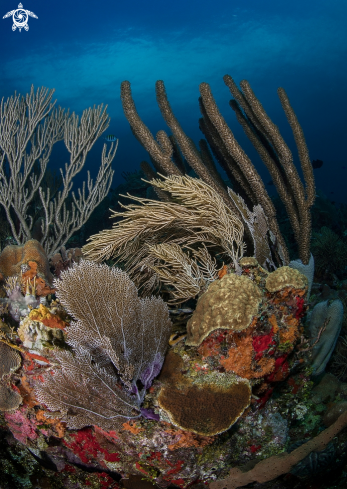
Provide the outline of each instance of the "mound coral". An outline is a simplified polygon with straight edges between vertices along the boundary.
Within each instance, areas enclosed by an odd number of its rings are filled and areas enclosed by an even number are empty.
[[[188,321],[187,328],[188,335],[186,344],[189,346],[198,346],[213,331],[217,329],[229,329],[238,332],[247,328],[250,324],[254,316],[258,313],[258,309],[262,296],[260,289],[251,281],[247,277],[230,274],[225,276],[220,280],[214,281],[209,287],[207,291],[200,297],[195,311],[191,319]]]
[[[0,255],[0,271],[2,279],[15,275],[19,276],[23,272],[27,271],[30,268],[29,261],[37,263],[37,274],[48,283],[51,284],[53,278],[50,272],[48,259],[42,245],[37,240],[31,239],[22,245],[10,245],[6,246]]]
[[[268,276],[266,280],[266,289],[270,292],[275,292],[279,291],[288,287],[292,287],[295,289],[303,289],[308,287],[308,281],[307,277],[295,269],[287,266],[284,266],[277,269]]]

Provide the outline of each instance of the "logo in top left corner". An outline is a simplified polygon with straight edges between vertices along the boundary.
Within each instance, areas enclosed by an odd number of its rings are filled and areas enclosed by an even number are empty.
[[[29,30],[28,21],[29,16],[38,19],[38,18],[33,12],[24,9],[22,4],[20,3],[19,2],[18,8],[7,13],[3,16],[3,19],[7,18],[12,16],[13,21],[12,30],[14,31],[18,28],[20,32],[23,27],[27,32]]]

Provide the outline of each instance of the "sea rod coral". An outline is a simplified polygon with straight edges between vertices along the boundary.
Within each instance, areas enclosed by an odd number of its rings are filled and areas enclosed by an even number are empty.
[[[87,240],[90,242],[83,247],[83,253],[90,259],[98,261],[115,257],[117,261],[126,263],[126,270],[137,286],[148,293],[155,289],[166,288],[170,293],[173,302],[182,302],[197,295],[205,286],[217,277],[218,269],[216,256],[222,256],[226,263],[238,269],[238,262],[243,255],[245,246],[243,241],[244,229],[242,222],[231,209],[227,207],[218,193],[204,181],[187,176],[171,176],[160,180],[150,180],[153,186],[171,196],[172,202],[163,202],[131,196],[138,204],[122,205],[126,212],[113,212],[112,217],[123,217],[122,221],[116,222],[112,229],[103,231]]]
[[[48,255],[53,255],[87,220],[92,212],[105,197],[109,191],[114,173],[111,167],[117,147],[112,144],[106,152],[106,143],[102,151],[100,167],[95,180],[91,179],[89,172],[87,182],[83,182],[82,189],[78,189],[78,197],[71,191],[75,177],[83,168],[88,154],[96,141],[107,128],[110,120],[103,105],[85,110],[80,118],[74,113],[70,114],[59,107],[55,109],[52,100],[54,91],[42,87],[35,92],[33,85],[30,92],[24,96],[15,94],[6,100],[2,99],[0,106],[0,204],[4,209],[13,237],[19,245],[31,238],[37,227],[40,242]],[[55,195],[51,195],[51,187],[43,187],[43,181],[54,144],[63,139],[71,160],[65,164],[64,172],[61,168],[62,186]],[[33,218],[33,206],[34,198],[38,200],[41,211],[37,219]]]

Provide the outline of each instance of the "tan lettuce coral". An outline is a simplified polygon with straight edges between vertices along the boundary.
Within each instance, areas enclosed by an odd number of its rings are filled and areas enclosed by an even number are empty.
[[[230,329],[236,332],[240,332],[249,326],[253,317],[257,314],[262,297],[262,293],[258,286],[245,276],[240,276],[233,274],[229,274],[211,284],[206,292],[199,299],[194,313],[188,322],[187,327],[188,336],[187,337],[186,345],[191,346],[198,346],[213,331],[217,329]]]
[[[17,392],[11,387],[0,382],[0,411],[13,411],[17,409],[21,403],[22,399],[21,395]]]
[[[18,369],[21,364],[21,356],[12,348],[6,344],[0,341],[0,379],[7,375],[9,375]]]
[[[251,395],[251,387],[249,381],[231,373],[221,373],[217,372],[199,373],[192,379],[182,373],[183,363],[181,357],[171,351],[165,361],[160,379],[163,383],[157,400],[159,405],[172,424],[182,429],[204,436],[212,436],[225,431],[231,427],[243,413],[250,403]]]
[[[0,411],[12,411],[18,408],[22,400],[21,395],[5,382],[4,378],[8,377],[20,367],[21,363],[21,356],[12,348],[8,345],[0,341]]]

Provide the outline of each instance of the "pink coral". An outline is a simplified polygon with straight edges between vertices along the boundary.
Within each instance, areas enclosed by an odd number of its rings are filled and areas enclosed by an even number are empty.
[[[36,423],[32,420],[27,417],[27,410],[25,406],[24,406],[18,410],[14,413],[5,413],[5,418],[11,431],[13,435],[16,439],[24,444],[27,444],[27,440],[34,440],[39,436],[36,432]]]

